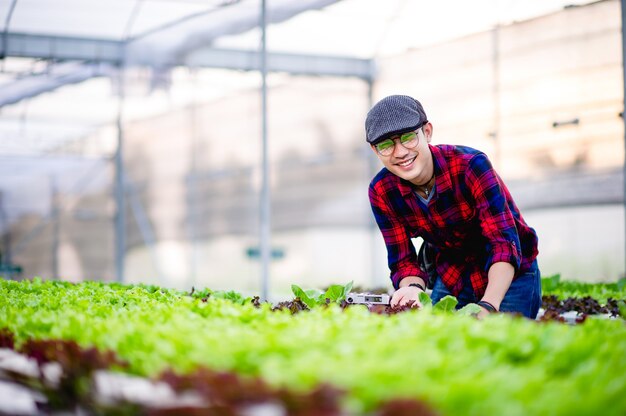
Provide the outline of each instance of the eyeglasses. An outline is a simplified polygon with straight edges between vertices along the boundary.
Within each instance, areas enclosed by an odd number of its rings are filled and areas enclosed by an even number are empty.
[[[419,139],[418,130],[401,134],[399,137],[400,144],[406,148],[411,149],[417,147],[419,143]],[[377,152],[382,156],[387,156],[391,155],[394,151],[396,143],[395,139],[389,138],[373,145]]]

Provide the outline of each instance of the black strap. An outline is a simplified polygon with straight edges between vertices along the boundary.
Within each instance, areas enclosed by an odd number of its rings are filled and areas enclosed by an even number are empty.
[[[418,264],[421,270],[427,273],[427,277],[425,283],[428,288],[432,289],[437,276],[436,277],[436,272],[434,262],[435,253],[432,245],[428,242],[424,241],[420,247],[418,254]]]
[[[489,311],[490,312],[498,312],[498,310],[490,303],[486,301],[482,300],[477,302],[478,305],[483,307]]]

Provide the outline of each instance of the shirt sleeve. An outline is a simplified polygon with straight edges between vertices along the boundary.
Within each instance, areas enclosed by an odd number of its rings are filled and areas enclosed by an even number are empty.
[[[471,159],[466,176],[466,182],[476,203],[482,234],[488,241],[487,247],[488,255],[485,267],[485,272],[496,262],[506,262],[512,264],[517,272],[521,261],[521,253],[519,237],[515,224],[515,219],[509,205],[503,183],[495,171],[486,155],[481,153]]]
[[[415,249],[409,235],[404,226],[390,208],[384,197],[377,190],[374,184],[369,187],[369,197],[371,206],[376,222],[381,232],[387,249],[388,265],[391,273],[390,277],[394,288],[398,290],[400,281],[404,278],[410,276],[417,276],[423,278],[426,282],[426,277],[423,271],[419,268]]]

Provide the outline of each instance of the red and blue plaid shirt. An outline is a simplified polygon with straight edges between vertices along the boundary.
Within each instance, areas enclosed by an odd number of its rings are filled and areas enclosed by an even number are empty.
[[[401,280],[408,276],[418,276],[428,281],[429,277],[419,266],[412,238],[421,237],[432,246],[434,256],[435,271],[455,297],[460,293],[464,280],[471,282],[475,294],[480,297],[484,294],[487,284],[487,277],[490,266],[497,262],[507,262],[514,266],[517,276],[529,270],[538,253],[537,246],[538,239],[534,230],[526,224],[507,188],[484,153],[465,146],[439,145],[429,145],[433,156],[435,175],[435,192],[427,204],[419,200],[414,185],[383,168],[373,179],[369,188],[369,198],[376,221],[382,233],[388,252],[388,261],[393,285],[397,289]]]

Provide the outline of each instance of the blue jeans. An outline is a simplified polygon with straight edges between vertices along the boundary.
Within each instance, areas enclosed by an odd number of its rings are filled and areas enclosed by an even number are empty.
[[[535,319],[542,302],[541,281],[540,271],[539,271],[536,259],[532,265],[530,270],[521,275],[514,280],[506,293],[504,298],[499,308],[501,312],[508,312],[519,313],[531,319]],[[457,307],[458,310],[469,303],[476,303],[479,299],[475,296],[470,282],[464,278],[463,287],[457,298],[458,302]],[[440,277],[436,276],[434,285],[431,296],[433,305],[447,295],[453,295],[443,283]]]

